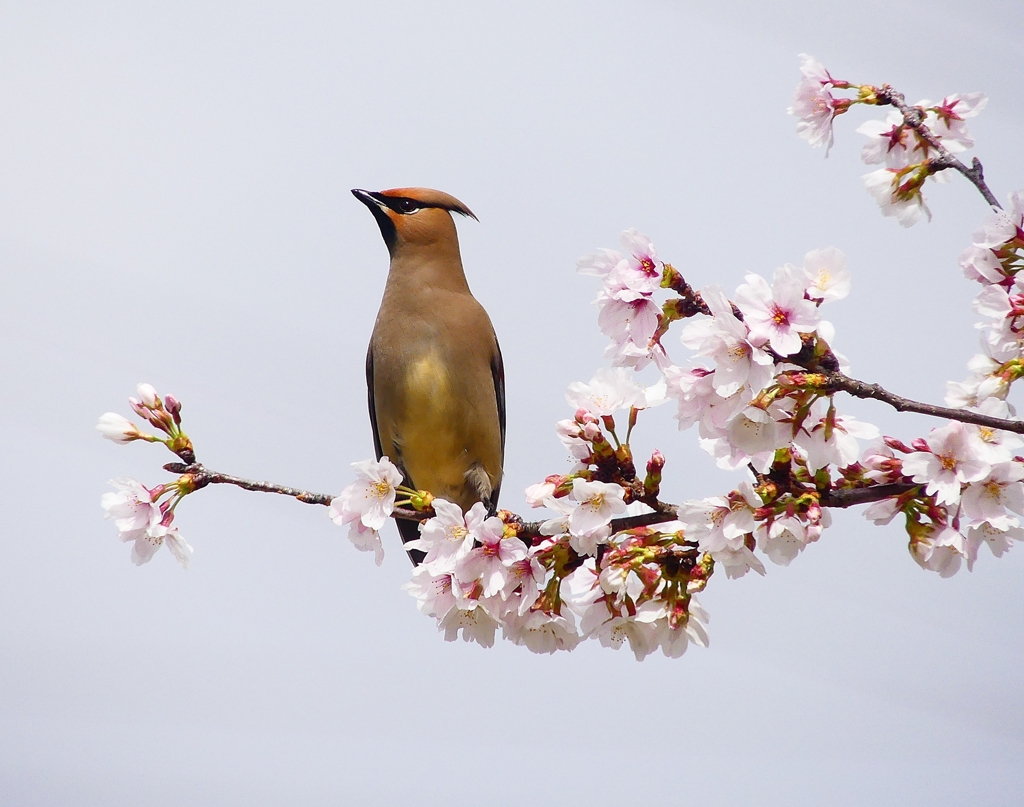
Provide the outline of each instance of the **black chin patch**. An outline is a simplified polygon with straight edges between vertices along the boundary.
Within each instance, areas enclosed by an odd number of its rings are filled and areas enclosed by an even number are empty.
[[[394,223],[384,210],[375,205],[368,205],[370,210],[378,224],[380,230],[384,241],[389,251],[389,253],[393,251],[397,242],[397,231]]]
[[[397,232],[394,224],[385,210],[377,202],[382,200],[381,194],[371,193],[357,189],[353,189],[352,194],[368,208],[376,220],[389,253],[393,252],[397,241]]]

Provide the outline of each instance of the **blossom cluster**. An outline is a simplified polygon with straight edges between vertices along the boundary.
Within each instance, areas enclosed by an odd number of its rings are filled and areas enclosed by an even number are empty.
[[[969,364],[970,376],[963,382],[949,382],[946,400],[949,405],[956,408],[967,407],[1005,418],[1005,406],[998,402],[1005,400],[1011,384],[1024,374],[1024,275],[1019,274],[1024,264],[1024,191],[1019,191],[1009,196],[1007,207],[1003,210],[995,209],[973,234],[972,245],[960,256],[960,266],[966,277],[979,283],[983,288],[974,300],[974,310],[984,318],[976,325],[981,332],[982,352],[974,357]]]
[[[878,204],[883,215],[895,217],[902,226],[911,226],[923,216],[932,217],[922,194],[922,188],[929,176],[941,182],[945,175],[939,172],[952,166],[945,157],[964,152],[975,144],[964,122],[982,112],[988,100],[982,92],[946,95],[941,102],[922,100],[911,106],[909,116],[897,109],[891,110],[884,120],[868,120],[855,130],[869,138],[860,155],[866,164],[885,166],[863,176],[865,187]],[[894,103],[891,88],[855,84],[834,79],[826,69],[811,56],[801,53],[801,70],[803,77],[797,87],[789,113],[797,116],[797,133],[815,147],[834,143],[833,120],[857,104],[877,105]],[[853,98],[837,98],[833,90],[847,90],[857,93]]]
[[[421,521],[420,538],[405,545],[424,554],[405,587],[416,600],[421,613],[433,617],[449,642],[461,638],[491,647],[499,627],[504,638],[540,654],[573,649],[585,638],[595,638],[611,648],[628,644],[639,660],[660,648],[666,656],[679,657],[691,642],[707,646],[706,615],[693,595],[704,587],[710,570],[693,543],[684,539],[680,525],[659,525],[657,529],[639,527],[622,531],[612,541],[613,519],[641,508],[626,506],[627,488],[620,484],[589,481],[579,476],[551,478],[527,492],[539,504],[547,504],[560,515],[534,526],[505,510],[490,516],[480,502],[464,513],[456,504],[437,498],[431,500],[434,516]],[[393,512],[395,496],[364,497],[365,480],[351,484],[332,502],[332,516],[338,523],[357,524],[373,512]],[[357,463],[358,474],[387,481],[399,472],[386,456],[379,461]],[[349,535],[361,549],[358,529]]]
[[[182,497],[192,491],[187,476],[169,484],[148,488],[133,478],[121,477],[109,482],[117,491],[104,494],[100,500],[107,519],[113,519],[121,540],[133,545],[131,557],[136,566],[147,563],[164,544],[186,570],[193,550],[172,523],[176,506]],[[181,429],[181,404],[171,394],[162,400],[151,385],[143,383],[137,386],[138,398],[129,398],[129,403],[136,414],[168,437],[162,438],[140,431],[136,425],[123,416],[109,412],[102,415],[96,427],[104,437],[120,444],[141,440],[149,442],[162,442],[178,454],[189,458],[192,452],[191,442]]]

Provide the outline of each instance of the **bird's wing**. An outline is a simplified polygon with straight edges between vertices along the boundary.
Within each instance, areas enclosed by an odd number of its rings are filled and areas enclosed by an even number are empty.
[[[383,454],[377,421],[374,396],[374,374],[372,342],[367,351],[366,362],[366,376],[368,395],[368,402],[369,416],[371,424],[375,451],[377,460],[380,460]]]
[[[501,438],[501,450],[502,464],[504,459],[506,428],[506,414],[505,383],[503,361],[499,345],[495,336],[495,351],[491,363],[491,370],[494,387]],[[492,506],[496,506],[500,489],[500,482],[491,495]]]
[[[372,342],[367,352],[366,363],[366,375],[368,394],[368,407],[376,456],[379,461],[383,455],[377,419],[374,395],[374,372]],[[419,522],[400,519],[395,520],[403,544],[419,538]],[[414,567],[425,559],[425,553],[417,550],[407,550]],[[401,463],[399,458],[395,458],[395,463],[403,475],[407,484],[411,485],[408,475]],[[502,424],[504,424],[503,403],[503,393],[500,399],[502,403]]]

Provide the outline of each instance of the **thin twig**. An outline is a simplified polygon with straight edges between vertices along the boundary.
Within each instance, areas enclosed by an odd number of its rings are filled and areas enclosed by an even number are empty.
[[[881,103],[894,106],[902,115],[905,123],[910,126],[940,157],[930,160],[930,166],[936,171],[951,168],[959,172],[977,188],[990,206],[1002,208],[984,180],[982,165],[976,157],[969,168],[952,154],[931,131],[924,123],[925,117],[924,111],[919,107],[908,105],[903,94],[888,85],[882,85],[875,94]]]
[[[871,384],[851,378],[839,372],[826,373],[829,389],[844,391],[858,398],[877,400],[888,404],[898,411],[913,412],[963,422],[994,429],[1024,434],[1024,421],[999,418],[963,409],[957,409],[919,402],[891,393],[877,384]]]
[[[199,463],[187,465],[180,463],[170,463],[163,465],[164,469],[173,473],[186,474],[192,477],[194,488],[198,489],[211,484],[229,484],[251,491],[272,493],[289,496],[308,504],[328,506],[335,496],[317,493],[267,482],[256,481],[209,470]]]

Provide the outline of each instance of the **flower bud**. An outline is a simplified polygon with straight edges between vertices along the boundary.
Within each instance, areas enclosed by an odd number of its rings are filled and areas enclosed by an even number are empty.
[[[644,490],[645,496],[656,498],[660,492],[660,486],[662,479],[662,470],[665,464],[665,459],[663,455],[659,450],[655,450],[647,464],[646,475],[644,482]]]
[[[117,443],[123,444],[144,438],[134,424],[119,414],[108,412],[101,416],[96,426],[101,433],[103,437]]]
[[[155,409],[160,408],[160,400],[153,386],[146,383],[140,383],[137,388],[137,392],[143,403],[147,408]]]
[[[168,394],[165,399],[165,406],[167,410],[171,415],[176,425],[180,425],[181,421],[180,413],[181,409],[181,404],[173,395]]]

